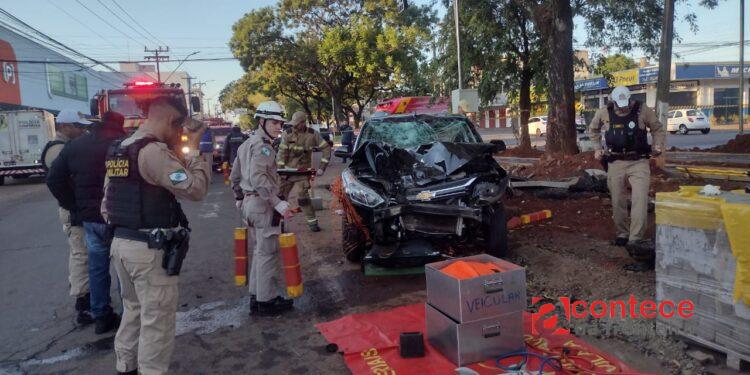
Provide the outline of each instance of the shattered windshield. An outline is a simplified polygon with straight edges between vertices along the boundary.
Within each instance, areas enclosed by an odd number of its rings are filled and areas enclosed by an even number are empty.
[[[471,129],[470,125],[466,120],[458,118],[434,118],[429,120],[419,119],[411,119],[407,120],[395,119],[372,120],[364,127],[359,140],[360,144],[367,141],[382,142],[398,148],[408,149],[415,148],[421,145],[439,142],[474,143],[479,142]]]

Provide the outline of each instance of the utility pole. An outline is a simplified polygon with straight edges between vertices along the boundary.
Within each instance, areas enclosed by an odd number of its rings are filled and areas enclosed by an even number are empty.
[[[149,49],[146,47],[144,47],[144,52],[149,53],[153,53],[153,55],[148,55],[143,57],[148,61],[152,61],[153,59],[156,63],[157,75],[157,79],[158,83],[161,83],[160,72],[160,61],[165,61],[169,59],[169,56],[161,55],[159,54],[169,52],[169,47],[162,47],[160,46],[156,49]]]
[[[195,77],[191,77],[188,73],[185,78],[186,78],[187,82],[187,90],[188,110],[189,118],[192,118],[193,113],[192,104],[192,79],[197,78]]]
[[[202,117],[205,118],[208,113],[210,109],[207,107],[203,105],[204,95],[203,90],[203,86],[205,86],[208,82],[212,82],[214,80],[210,80],[206,81],[198,81],[194,83],[199,87],[200,93],[199,98],[200,96],[201,106],[201,112],[204,116]]]
[[[460,40],[459,17],[459,0],[454,0],[454,9],[455,31],[456,37],[457,57],[458,79],[458,87],[460,91],[462,88],[462,79],[461,56]]]
[[[739,134],[744,134],[744,107],[745,89],[745,85],[744,78],[745,80],[744,69],[745,66],[744,61],[744,46],[745,42],[744,33],[744,16],[745,12],[744,8],[745,0],[740,0],[740,66],[739,99]]]
[[[669,110],[669,105],[668,100],[670,91],[671,71],[671,63],[673,38],[674,5],[676,0],[665,0],[664,18],[662,26],[661,41],[659,56],[659,66],[657,86],[656,106],[657,114],[660,123],[666,126],[667,122],[667,114]]]

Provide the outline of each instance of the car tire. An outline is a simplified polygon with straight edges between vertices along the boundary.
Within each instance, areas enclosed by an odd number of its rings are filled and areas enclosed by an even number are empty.
[[[690,132],[689,131],[686,125],[682,124],[679,127],[679,133],[682,135],[686,135]]]
[[[504,208],[502,204],[497,204],[492,207],[492,211],[489,215],[488,219],[489,219],[484,228],[485,247],[486,246],[485,252],[490,255],[500,258],[506,257],[507,251],[507,223]]]
[[[355,224],[350,222],[345,215],[342,218],[342,249],[348,261],[356,263],[361,261],[365,255],[366,245],[366,238],[364,233]]]
[[[701,129],[701,133],[704,134],[708,134],[710,131],[710,129]]]

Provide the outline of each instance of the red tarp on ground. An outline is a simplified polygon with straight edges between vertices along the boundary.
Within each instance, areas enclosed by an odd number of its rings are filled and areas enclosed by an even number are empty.
[[[424,304],[415,304],[383,311],[361,314],[354,314],[329,322],[315,325],[329,342],[337,344],[339,351],[344,353],[344,360],[354,375],[365,374],[385,375],[398,374],[454,374],[456,366],[428,344],[426,337]],[[530,345],[547,349],[554,353],[560,354],[562,347],[571,349],[571,358],[564,360],[564,368],[572,370],[557,373],[627,374],[640,374],[623,363],[613,356],[595,349],[580,339],[568,334],[535,337],[530,335],[530,315],[524,311],[524,326],[526,334],[527,350],[543,354],[538,350],[530,348]],[[425,332],[425,357],[405,359],[399,356],[399,336],[401,332],[417,332]],[[494,359],[485,362],[468,366],[481,374],[496,374],[506,372],[496,367]],[[530,357],[526,370],[536,372],[541,361]],[[517,357],[504,360],[500,363],[506,366],[511,366],[521,360]],[[575,361],[579,368],[594,370],[585,372],[576,370],[570,361]],[[556,374],[550,367],[546,365],[544,374]]]

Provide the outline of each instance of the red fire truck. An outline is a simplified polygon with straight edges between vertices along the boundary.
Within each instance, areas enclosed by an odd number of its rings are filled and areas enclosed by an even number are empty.
[[[90,111],[93,116],[98,116],[107,111],[114,111],[122,114],[125,118],[125,129],[136,128],[145,121],[148,105],[151,101],[159,97],[166,96],[173,96],[185,100],[185,93],[179,84],[167,84],[144,80],[137,80],[132,82],[126,83],[122,89],[118,89],[102,90],[94,96],[90,103]],[[200,112],[200,101],[198,97],[191,97],[189,102],[194,112]]]

